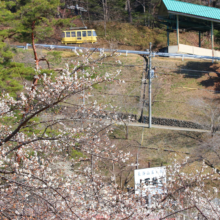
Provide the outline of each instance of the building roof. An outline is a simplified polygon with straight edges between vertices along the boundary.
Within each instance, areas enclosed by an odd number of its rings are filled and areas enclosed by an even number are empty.
[[[162,1],[166,8],[168,13],[173,14],[178,14],[201,19],[213,21],[218,22],[220,23],[220,9],[217,8],[200,5],[184,2],[173,0],[162,0]]]
[[[179,15],[179,26],[180,28],[185,30],[186,31],[191,31],[191,30],[203,32],[210,31],[211,27],[211,23],[212,21],[214,25],[214,29],[219,30],[220,32],[220,9],[212,7],[204,6],[190,3],[173,0],[162,0],[161,3],[159,10],[158,18],[161,23],[166,25],[170,32],[176,29],[177,15]]]

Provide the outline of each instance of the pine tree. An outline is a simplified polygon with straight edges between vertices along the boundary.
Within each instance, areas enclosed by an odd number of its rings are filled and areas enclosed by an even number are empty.
[[[0,17],[0,21],[4,29],[0,31],[0,40],[3,41],[8,38],[12,37],[16,40],[20,42],[32,43],[33,47],[34,56],[36,61],[36,67],[38,70],[38,65],[40,60],[37,55],[35,47],[35,40],[43,39],[52,35],[53,33],[53,26],[56,21],[54,19],[57,13],[57,9],[60,4],[60,0],[17,0],[19,1],[14,1],[0,2],[0,10],[1,8]]]
[[[26,76],[26,74],[30,74],[30,68],[26,68],[23,64],[20,64],[11,62],[13,55],[11,48],[4,43],[5,39],[12,38],[20,42],[32,43],[33,47],[34,56],[36,61],[36,68],[37,70],[39,65],[39,61],[46,59],[39,59],[36,52],[35,43],[35,39],[41,39],[47,36],[51,36],[53,33],[54,18],[56,14],[58,5],[60,4],[60,0],[13,0],[11,1],[0,1],[0,21],[1,25],[0,38],[0,82],[1,80],[0,86],[1,90],[5,90],[14,96],[16,92],[23,88],[22,86],[16,79],[19,75]]]
[[[40,39],[44,38],[46,36],[51,36],[53,33],[53,28],[52,28],[54,23],[53,20],[57,12],[57,7],[59,6],[60,2],[59,0],[20,0],[19,3],[18,9],[15,14],[15,17],[18,19],[16,23],[16,36],[19,41],[31,42],[33,47],[34,56],[36,61],[36,68],[38,69],[39,60],[36,52],[35,43],[35,38]]]

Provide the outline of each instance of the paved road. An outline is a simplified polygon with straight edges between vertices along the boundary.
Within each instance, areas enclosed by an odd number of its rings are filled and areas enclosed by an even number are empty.
[[[187,131],[200,132],[205,133],[208,132],[206,133],[210,132],[210,130],[196,129],[191,128],[175,127],[171,126],[155,125],[150,126],[153,128],[162,129],[174,130],[181,131]],[[133,123],[128,123],[128,126],[137,127],[144,127],[149,128],[149,125],[147,124],[141,123],[137,123],[131,122]],[[119,125],[123,125],[125,124],[121,122],[119,123],[116,122],[116,126],[117,124]]]

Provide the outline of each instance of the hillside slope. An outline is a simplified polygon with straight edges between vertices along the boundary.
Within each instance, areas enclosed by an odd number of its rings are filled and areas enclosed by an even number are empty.
[[[129,23],[124,23],[108,22],[106,29],[106,37],[105,35],[103,22],[95,22],[86,25],[90,28],[93,28],[97,30],[97,33],[99,37],[99,41],[100,45],[104,42],[110,45],[112,44],[116,46],[121,49],[127,49],[131,48],[136,49],[143,50],[149,47],[149,43],[152,42],[155,50],[162,48],[167,46],[167,33],[164,29],[156,28],[152,29],[145,26],[136,26]],[[180,32],[180,43],[183,44],[195,46],[198,46],[198,32]],[[202,40],[202,47],[207,48],[211,48],[211,44],[210,37],[208,33],[204,33],[201,38]],[[177,45],[176,37],[176,33],[170,33],[170,45]],[[215,43],[215,47],[219,48],[219,44]]]
[[[85,20],[85,25],[89,28],[95,29],[97,33],[98,37],[98,42],[94,44],[80,44],[87,47],[109,48],[112,49],[143,50],[145,50],[149,48],[150,41],[153,45],[153,50],[157,51],[162,48],[167,46],[167,34],[166,30],[158,28],[151,29],[145,26],[139,26],[128,23],[108,22],[106,26],[106,36],[105,34],[104,25],[104,21],[86,22]],[[198,32],[180,32],[180,43],[183,44],[195,46],[198,46]],[[37,42],[40,43],[59,45],[61,44],[61,37],[62,31],[68,29],[61,27],[54,27],[54,34],[50,37],[46,38]],[[210,37],[208,33],[204,33],[201,37],[201,43],[203,48],[211,48],[211,42]],[[170,33],[170,45],[176,45],[176,33]],[[74,22],[75,27],[84,27],[83,23],[80,19],[76,19]],[[220,48],[220,44],[215,41],[215,49]],[[8,42],[11,44],[16,44],[20,45],[20,42],[13,42],[12,40]]]

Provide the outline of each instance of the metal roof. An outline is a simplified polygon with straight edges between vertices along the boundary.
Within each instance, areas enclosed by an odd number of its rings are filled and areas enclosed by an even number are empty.
[[[173,0],[162,0],[168,12],[169,13],[174,14],[178,14],[187,16],[194,17],[207,20],[218,22],[220,23],[220,9],[217,8],[200,5],[184,2]]]

